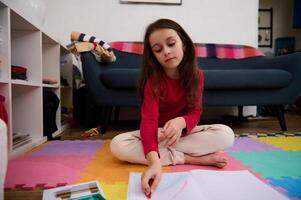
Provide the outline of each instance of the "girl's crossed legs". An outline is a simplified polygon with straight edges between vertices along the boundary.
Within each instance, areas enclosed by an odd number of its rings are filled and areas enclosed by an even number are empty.
[[[201,125],[194,128],[189,135],[180,138],[179,142],[175,146],[167,147],[163,146],[163,142],[159,142],[159,150],[161,163],[163,166],[172,165],[183,164],[206,165],[211,165],[219,167],[223,167],[227,164],[227,160],[218,152],[231,146],[234,140],[234,134],[231,128],[222,124],[214,124],[212,125]],[[145,158],[139,130],[136,131],[128,132],[115,136],[110,144],[111,151],[118,159],[132,163],[147,164],[147,160]],[[160,127],[158,130],[158,134],[162,133]]]

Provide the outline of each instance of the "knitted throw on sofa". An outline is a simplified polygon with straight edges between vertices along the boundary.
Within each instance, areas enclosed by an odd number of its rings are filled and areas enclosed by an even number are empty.
[[[250,46],[242,45],[223,44],[203,43],[196,43],[195,46],[196,57],[210,58],[229,59],[242,59],[250,57],[260,56],[264,56],[264,53],[262,52],[258,49]],[[109,43],[112,49],[118,50],[119,51],[138,54],[143,54],[143,43],[141,42],[123,42],[117,41],[119,42],[113,42]]]

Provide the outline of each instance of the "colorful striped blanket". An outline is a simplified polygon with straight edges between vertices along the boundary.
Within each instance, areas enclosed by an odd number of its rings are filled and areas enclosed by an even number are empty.
[[[250,46],[240,45],[221,44],[203,43],[196,43],[195,46],[196,57],[210,58],[229,59],[242,59],[250,57],[260,56],[264,56],[264,53],[258,49]],[[138,54],[142,54],[143,52],[143,43],[141,42],[111,42],[109,44],[113,50],[117,50],[119,51]]]

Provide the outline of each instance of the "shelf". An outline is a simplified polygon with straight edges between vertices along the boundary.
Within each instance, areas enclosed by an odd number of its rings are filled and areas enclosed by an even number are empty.
[[[56,111],[55,123],[58,129],[58,130],[51,134],[53,135],[55,132],[55,134],[59,134],[61,131],[60,132],[61,122],[61,111],[60,104],[61,104],[60,102]],[[59,86],[58,88],[43,87],[43,91],[50,91],[54,93],[61,102],[60,90]],[[44,99],[44,103],[47,102],[47,99]],[[44,133],[44,128],[43,131]],[[43,116],[44,118],[44,115]],[[49,116],[48,117],[49,119]]]
[[[32,141],[21,146],[11,151],[11,153],[9,155],[9,159],[12,159],[21,154],[25,154],[24,153],[29,151],[35,147],[36,147],[46,142],[47,141],[47,137],[40,137],[42,138],[37,138],[32,140]]]
[[[10,31],[9,17],[8,19],[9,13],[9,9],[5,7],[0,6],[0,52],[0,70],[1,68],[0,76],[0,80],[7,82],[6,80],[10,79],[10,60],[8,59],[10,55],[9,49],[10,47],[9,40],[10,42],[10,36],[9,29]]]
[[[48,36],[43,33],[42,36],[42,67],[43,65],[42,70],[43,70],[42,77],[45,78],[49,78],[57,81],[59,86],[60,74],[60,45]]]
[[[12,79],[14,80],[11,80],[11,83],[15,85],[20,85],[29,86],[38,87],[42,84],[34,83],[29,81],[16,79]]]
[[[12,31],[11,34],[11,65],[24,67],[27,68],[27,76],[28,80],[34,83],[42,83],[42,68],[41,70],[42,62],[42,57],[41,36],[41,32],[37,31]]]
[[[31,87],[20,85],[12,85],[12,121],[13,127],[12,132],[16,132],[24,134],[30,134],[33,140],[40,138],[43,132],[43,122],[42,93],[42,89],[39,87]]]
[[[44,137],[44,113],[43,108],[46,102],[43,98],[43,90],[49,90],[54,92],[60,100],[59,106],[55,114],[55,120],[58,130],[52,134],[59,135],[68,125],[61,126],[61,105],[62,103],[72,106],[72,65],[70,53],[65,46],[60,43],[42,30],[38,28],[27,19],[0,1],[0,93],[5,99],[4,104],[8,114],[8,132],[8,153],[10,159],[31,149],[47,141],[47,137]],[[32,141],[14,149],[13,144],[13,133],[29,134]],[[18,66],[26,68],[27,80],[12,79],[11,66]],[[61,89],[60,79],[61,75],[67,79],[70,85],[67,89]],[[49,84],[43,83],[43,79],[56,80],[57,84]],[[63,65],[61,62],[61,57],[64,61]]]
[[[11,17],[10,15],[11,21],[11,26],[12,30],[33,30],[38,31],[39,29],[35,26],[22,17],[18,14],[12,10],[11,11]]]
[[[43,83],[43,87],[48,88],[57,88],[58,90],[59,86],[60,85],[56,84],[52,85]]]
[[[42,40],[44,44],[49,44],[56,45],[60,44],[58,42],[46,34],[44,33],[42,33]]]
[[[0,78],[0,83],[8,83],[10,81],[8,79]]]

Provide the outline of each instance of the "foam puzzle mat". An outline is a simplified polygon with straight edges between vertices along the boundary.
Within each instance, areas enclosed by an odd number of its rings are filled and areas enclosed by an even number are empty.
[[[121,200],[126,199],[127,194],[128,180],[129,172],[142,172],[145,168],[145,166],[126,163],[118,160],[111,155],[109,148],[110,140],[65,140],[63,141],[54,141],[48,142],[31,151],[26,154],[9,161],[5,185],[6,190],[17,188],[28,190],[34,189],[38,187],[49,188],[88,181],[94,180],[98,180],[106,195],[108,200]],[[269,136],[264,137],[251,136],[241,137],[236,137],[233,146],[225,151],[225,155],[228,159],[228,165],[222,169],[206,166],[184,165],[170,166],[162,168],[164,172],[174,172],[187,171],[193,169],[226,170],[248,170],[260,179],[285,195],[292,200],[301,200],[301,137],[288,135]]]

